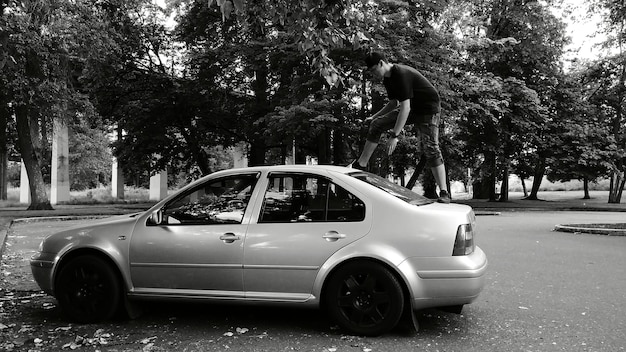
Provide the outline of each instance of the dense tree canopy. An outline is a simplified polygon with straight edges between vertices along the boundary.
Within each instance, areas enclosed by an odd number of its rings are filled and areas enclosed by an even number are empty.
[[[363,55],[370,50],[383,50],[392,62],[414,66],[436,85],[442,98],[443,118],[441,141],[450,180],[471,182],[476,197],[507,201],[509,174],[535,178],[530,197],[536,199],[542,177],[591,181],[608,176],[613,180],[610,201],[619,202],[624,184],[626,142],[623,119],[625,64],[621,51],[565,72],[562,59],[567,41],[564,22],[551,11],[556,1],[487,0],[417,1],[307,0],[168,0],[164,9],[149,0],[55,1],[32,0],[0,2],[0,121],[3,125],[4,154],[10,153],[14,139],[28,170],[35,207],[49,207],[45,187],[51,123],[55,119],[68,120],[77,142],[71,146],[74,157],[94,155],[72,174],[91,180],[75,187],[97,183],[103,177],[108,143],[129,176],[146,175],[165,168],[182,175],[206,174],[226,166],[224,148],[245,143],[251,165],[281,163],[292,157],[297,163],[312,155],[321,163],[347,164],[359,154],[366,127],[361,122],[386,102],[383,86],[363,73]],[[382,150],[376,153],[372,162],[377,172],[403,178],[421,167],[419,142],[409,126],[395,154],[389,158]],[[607,46],[623,41],[624,8],[612,1],[594,0],[591,10],[607,14]],[[175,27],[167,25],[168,16],[175,16]],[[16,125],[17,139],[7,127]],[[406,185],[412,187],[418,173]],[[423,179],[426,187],[433,180]]]

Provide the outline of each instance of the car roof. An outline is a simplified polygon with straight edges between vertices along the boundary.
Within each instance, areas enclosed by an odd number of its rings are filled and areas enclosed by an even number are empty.
[[[359,171],[358,169],[351,168],[342,166],[332,165],[315,165],[296,164],[292,165],[281,165],[261,166],[257,166],[238,168],[223,170],[215,173],[238,172],[244,171],[242,172],[251,171],[249,172],[263,171],[270,171],[268,172],[277,171],[288,171],[295,172],[318,171],[323,170],[332,171],[345,174],[352,172]]]

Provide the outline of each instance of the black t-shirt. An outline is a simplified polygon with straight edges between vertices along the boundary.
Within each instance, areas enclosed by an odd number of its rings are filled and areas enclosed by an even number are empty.
[[[440,98],[438,92],[434,87],[420,72],[413,68],[402,64],[394,64],[391,69],[391,76],[383,78],[383,83],[387,91],[389,100],[395,99],[400,102],[410,98],[411,108],[410,113],[411,117],[418,117],[422,115],[433,115],[440,112]],[[420,118],[417,122],[422,122]]]

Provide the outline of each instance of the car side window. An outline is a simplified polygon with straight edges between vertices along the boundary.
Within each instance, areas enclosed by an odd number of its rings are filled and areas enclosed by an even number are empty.
[[[264,198],[259,223],[316,222],[333,222],[362,221],[365,216],[365,206],[362,201],[341,187],[322,177],[303,175],[276,175],[270,176],[268,186]]]
[[[163,212],[163,223],[168,224],[201,225],[230,223],[235,224],[241,223],[251,195],[257,179],[256,175],[238,175],[231,177],[227,177],[209,181],[194,188],[166,205]]]

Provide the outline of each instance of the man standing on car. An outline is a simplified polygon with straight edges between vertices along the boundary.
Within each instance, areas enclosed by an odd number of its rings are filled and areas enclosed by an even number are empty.
[[[445,168],[438,140],[440,115],[440,98],[438,92],[434,87],[419,71],[406,65],[389,63],[382,53],[372,52],[366,56],[365,61],[368,71],[375,77],[382,79],[388,95],[389,101],[381,110],[365,120],[365,122],[371,122],[363,151],[359,158],[351,163],[350,167],[365,169],[378,144],[382,133],[391,129],[390,138],[388,144],[388,155],[392,154],[398,144],[398,137],[406,124],[412,124],[416,126],[421,140],[425,157],[440,190],[438,202],[449,203],[450,197],[447,188]]]

